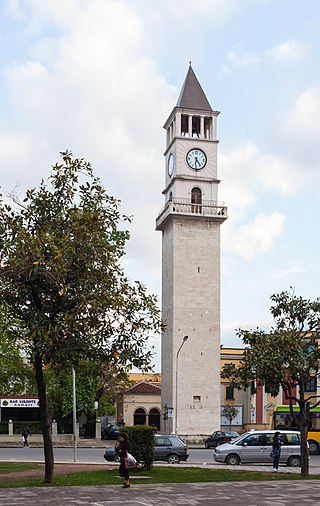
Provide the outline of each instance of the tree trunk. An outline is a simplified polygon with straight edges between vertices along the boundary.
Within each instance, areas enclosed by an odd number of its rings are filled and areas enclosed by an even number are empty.
[[[304,402],[300,407],[300,420],[301,424],[299,428],[300,428],[301,438],[301,476],[305,477],[309,477],[309,452],[307,440],[308,432],[308,420],[306,407]]]
[[[42,361],[40,354],[36,351],[34,358],[34,363],[36,378],[38,393],[40,412],[42,428],[43,441],[44,445],[45,467],[45,475],[44,479],[45,483],[52,483],[53,478],[54,460],[52,443],[51,432],[51,426],[49,418],[48,407],[46,392],[46,387],[43,374]]]

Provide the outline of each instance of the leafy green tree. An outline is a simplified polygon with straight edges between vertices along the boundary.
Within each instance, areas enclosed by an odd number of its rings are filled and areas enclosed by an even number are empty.
[[[107,364],[98,361],[82,360],[75,369],[77,401],[77,417],[83,414],[90,418],[94,415],[94,403],[98,400],[98,416],[108,415],[113,416],[115,413],[115,401],[118,393],[129,386],[130,382],[127,374],[120,370],[119,372],[115,366],[111,367]],[[72,431],[73,403],[72,380],[72,371],[59,367],[54,369],[52,367],[45,371],[45,375],[49,404],[49,411],[57,422],[59,429],[68,432]]]
[[[114,416],[116,411],[115,408],[115,400],[112,395],[107,392],[106,391],[100,399],[99,398],[98,416],[103,416],[105,415],[110,416]]]
[[[97,366],[99,370],[99,381],[98,388],[96,394],[96,399],[100,404],[103,402],[109,404],[111,403],[114,404],[117,394],[121,391],[132,385],[129,379],[128,372],[122,368],[118,368],[116,361],[114,364],[109,363],[97,362]],[[111,412],[107,414],[112,414]]]
[[[268,385],[273,396],[277,396],[281,386],[286,399],[288,399],[292,416],[301,433],[301,476],[308,476],[309,470],[308,450],[307,446],[308,418],[311,405],[315,407],[320,403],[316,394],[309,394],[305,392],[305,386],[310,376],[319,377],[320,372],[319,368],[320,354],[319,342],[320,334],[320,298],[312,301],[296,296],[293,291],[271,295],[272,304],[270,311],[274,319],[274,326],[269,333],[258,328],[254,330],[239,330],[237,334],[242,338],[245,348],[243,358],[240,365],[228,364],[224,366],[221,377],[229,379],[232,385],[238,388],[247,388],[253,382],[257,385]],[[293,403],[298,404],[300,411],[298,416],[293,411]]]
[[[74,159],[71,152],[61,153],[62,161],[53,166],[49,179],[40,183],[39,187],[28,190],[22,203],[14,194],[10,205],[1,198],[0,203],[0,304],[6,304],[11,316],[15,318],[23,328],[22,336],[31,353],[37,385],[43,433],[45,461],[45,482],[52,483],[54,462],[44,372],[44,367],[62,367],[67,371],[84,360],[98,360],[115,367],[120,371],[126,371],[133,366],[147,371],[151,364],[152,352],[148,344],[150,334],[159,333],[162,327],[156,297],[147,293],[145,287],[138,281],[130,282],[124,273],[121,260],[125,253],[124,246],[130,235],[122,226],[129,218],[120,214],[118,200],[107,194],[100,181],[94,174],[91,165],[83,159]]]
[[[28,394],[31,395],[36,394],[36,386],[32,368],[28,360],[28,348],[25,347],[21,339],[21,329],[16,320],[10,318],[8,309],[3,304],[0,308],[0,390],[3,395]]]
[[[94,413],[94,402],[96,398],[97,385],[99,380],[98,376],[94,376],[89,368],[90,367],[84,367],[83,361],[80,367],[78,367],[75,372],[76,376],[76,391],[77,415],[86,414],[88,415]],[[61,400],[62,416],[68,416],[72,411],[73,407],[72,384],[72,370],[67,374],[66,374],[61,382]]]
[[[67,433],[72,431],[73,405],[72,369],[62,370],[51,367],[50,369],[45,371],[45,379],[47,387],[47,394],[49,405],[49,412],[58,423],[59,429]],[[76,396],[77,406],[76,404],[77,418],[82,414],[92,416],[94,412],[94,402],[96,399],[97,386],[99,382],[99,370],[97,366],[94,362],[82,360],[80,364],[75,368],[76,382]]]
[[[239,412],[239,409],[231,405],[225,405],[221,410],[221,415],[225,417],[229,422],[229,428],[231,431],[232,422],[237,416]]]

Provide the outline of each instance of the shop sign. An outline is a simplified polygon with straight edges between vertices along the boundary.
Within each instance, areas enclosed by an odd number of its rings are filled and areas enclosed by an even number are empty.
[[[22,399],[14,398],[8,398],[4,399],[0,399],[0,406],[3,408],[38,408],[39,406],[39,400],[37,399],[30,399],[26,398]]]

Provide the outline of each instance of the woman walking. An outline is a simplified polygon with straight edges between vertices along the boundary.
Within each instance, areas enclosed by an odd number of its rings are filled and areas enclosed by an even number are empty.
[[[128,452],[131,453],[131,445],[127,432],[121,431],[119,435],[119,442],[118,453],[120,457],[119,475],[123,478],[123,483],[122,488],[130,488],[129,477],[129,470],[126,466],[126,461],[125,461]]]
[[[273,443],[272,447],[273,451],[273,471],[278,471],[278,466],[280,458],[281,452],[281,445],[283,444],[280,439],[280,432],[276,432],[274,435],[273,439]]]
[[[23,427],[21,434],[22,439],[23,443],[23,447],[25,447],[29,448],[28,438],[30,434],[29,430],[25,427]]]

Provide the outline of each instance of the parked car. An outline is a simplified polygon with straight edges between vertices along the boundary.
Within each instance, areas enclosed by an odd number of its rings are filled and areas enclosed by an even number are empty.
[[[239,437],[239,433],[232,431],[215,431],[210,437],[205,440],[204,445],[205,443],[205,448],[209,449],[210,448],[214,448],[219,445],[229,442],[238,437]]]
[[[237,465],[241,463],[260,463],[272,465],[273,460],[270,455],[272,448],[273,438],[276,431],[265,430],[249,431],[242,435],[237,439],[231,442],[220,445],[215,448],[213,456],[215,461],[225,463],[231,465]],[[300,442],[300,432],[287,430],[289,431],[280,431],[280,438],[283,443],[281,447],[280,463],[286,464],[289,466],[298,467],[301,465]]]
[[[181,461],[185,461],[189,458],[188,447],[178,436],[160,434],[154,435],[154,461],[165,461],[171,464],[177,464]],[[112,461],[117,462],[119,461],[119,457],[116,451],[116,447],[112,448],[106,448],[104,456],[105,460],[112,462]]]
[[[121,429],[121,425],[119,424],[109,424],[102,430],[101,435],[102,439],[117,439],[119,435],[119,433]]]

